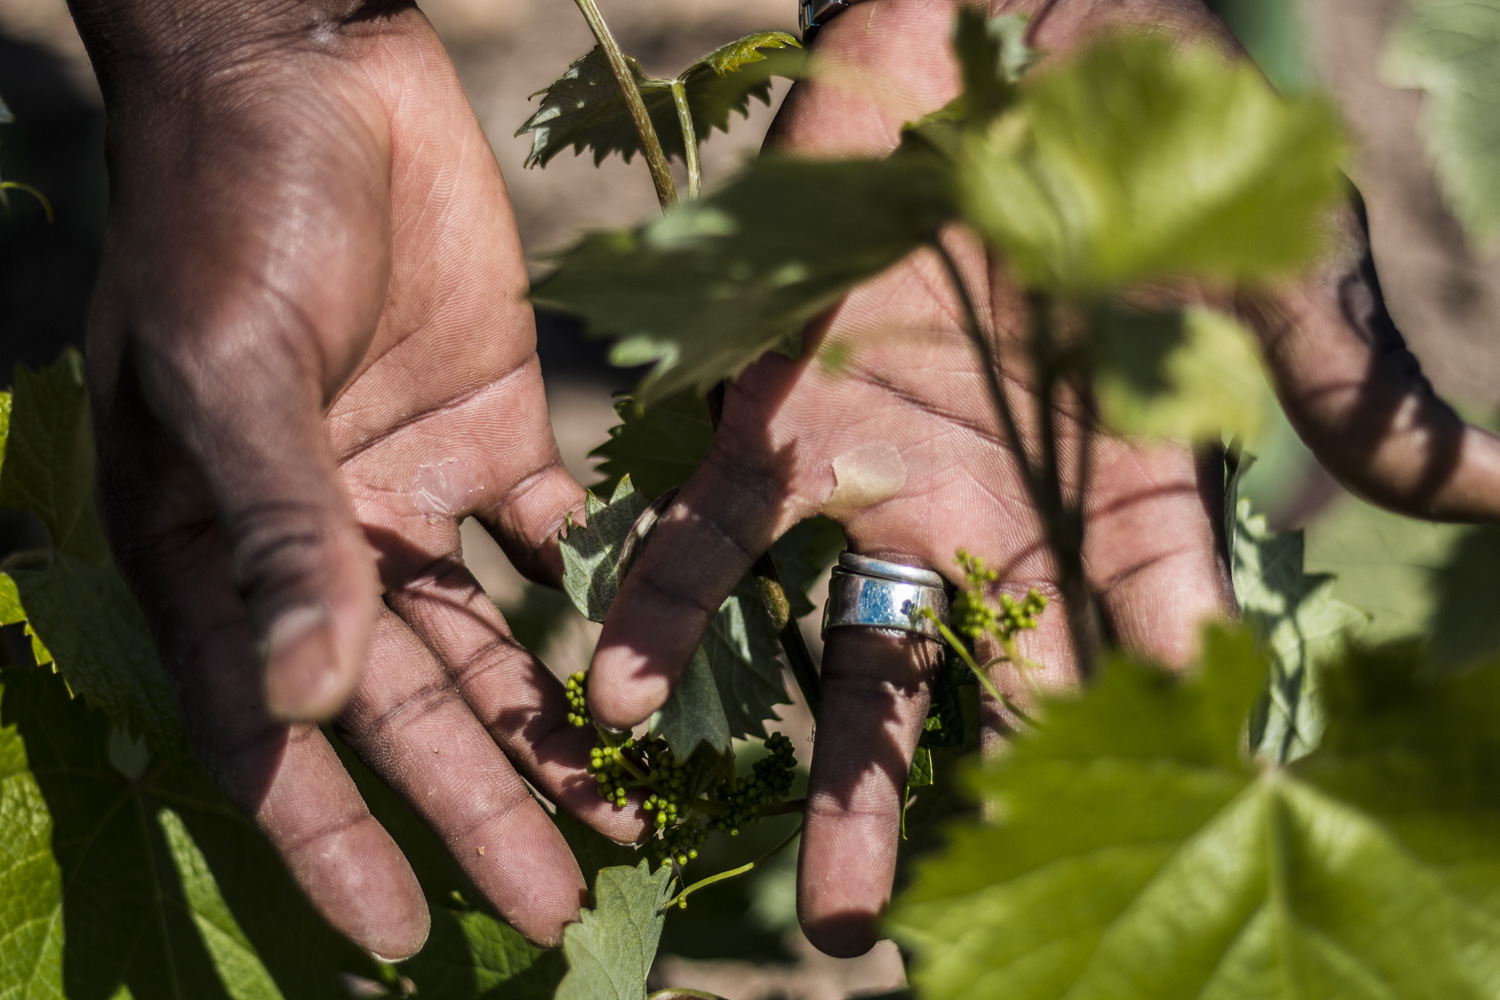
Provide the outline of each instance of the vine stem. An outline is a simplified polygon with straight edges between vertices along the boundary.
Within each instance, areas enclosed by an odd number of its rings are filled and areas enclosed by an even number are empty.
[[[674,206],[678,199],[668,160],[625,56],[594,0],[575,0],[608,63],[619,88],[640,143],[659,202],[664,210]]]
[[[672,81],[671,90],[684,140],[685,157],[688,185],[688,200],[697,200],[701,193],[701,165],[698,141],[684,82],[680,77]]]
[[[1037,402],[1042,441],[1041,468],[1037,468],[1026,450],[1015,415],[1001,381],[1002,370],[993,337],[985,328],[958,264],[938,237],[929,242],[942,263],[959,300],[964,315],[966,332],[979,353],[988,389],[1008,443],[1022,467],[1022,477],[1029,496],[1040,517],[1047,542],[1059,562],[1059,577],[1070,642],[1081,678],[1086,683],[1092,675],[1096,631],[1093,627],[1093,600],[1081,567],[1081,511],[1067,508],[1062,500],[1053,413],[1058,372],[1051,350],[1052,342],[1041,328],[1051,320],[1045,301],[1032,297],[1031,308],[1033,358],[1040,381]]]
[[[1098,637],[1092,592],[1083,569],[1082,556],[1083,531],[1082,504],[1089,469],[1088,452],[1090,445],[1086,429],[1080,438],[1079,480],[1076,485],[1077,502],[1070,506],[1063,500],[1057,432],[1057,389],[1062,380],[1064,366],[1053,333],[1053,311],[1050,299],[1034,294],[1027,297],[1030,320],[1030,345],[1034,375],[1039,384],[1036,395],[1037,419],[1040,428],[1046,502],[1042,509],[1046,517],[1048,540],[1059,565],[1059,582],[1074,655],[1081,681],[1087,683],[1092,676]]]
[[[802,832],[803,824],[799,823],[791,833],[774,847],[758,858],[736,868],[720,872],[689,885],[668,901],[664,909],[669,909],[673,906],[685,907],[686,900],[689,895],[713,884],[743,875],[748,873],[790,845]]]

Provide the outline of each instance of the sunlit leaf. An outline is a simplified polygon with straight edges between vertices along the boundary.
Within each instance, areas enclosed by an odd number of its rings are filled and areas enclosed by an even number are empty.
[[[1475,241],[1492,241],[1500,232],[1500,60],[1495,53],[1500,45],[1500,0],[1412,0],[1391,37],[1384,68],[1386,77],[1393,85],[1423,89],[1427,95],[1423,116],[1427,144],[1447,198]]]
[[[1475,1000],[1500,992],[1500,811],[1492,786],[1500,767],[1500,668],[1444,679],[1425,678],[1412,651],[1361,656],[1326,675],[1329,725],[1320,750],[1285,768],[1257,766],[1241,751],[1243,716],[1262,673],[1249,636],[1210,632],[1199,672],[1181,681],[1151,667],[1115,659],[1083,697],[1050,705],[1043,728],[973,774],[973,788],[990,804],[989,821],[958,827],[947,851],[922,867],[917,883],[893,907],[892,929],[918,956],[912,977],[925,1000],[1169,998],[1435,997]]]
[[[705,391],[770,350],[797,345],[803,325],[855,286],[895,264],[933,236],[950,213],[946,171],[936,157],[912,155],[881,161],[805,161],[762,158],[736,182],[707,199],[685,204],[637,229],[591,235],[563,258],[557,271],[534,288],[535,301],[582,316],[592,336],[608,336],[617,341],[611,356],[617,364],[655,364],[636,395],[646,407],[683,390]]]
[[[1193,441],[1218,441],[1224,435],[1254,439],[1262,424],[1265,386],[1252,336],[1231,318],[1212,310],[1192,308],[1181,312],[1136,313],[1113,309],[1101,311],[1091,331],[1095,392],[1102,421],[1119,434]]]
[[[1280,764],[1300,758],[1317,746],[1326,723],[1320,690],[1323,669],[1344,651],[1348,636],[1368,618],[1334,596],[1334,576],[1305,572],[1302,532],[1271,533],[1262,515],[1251,515],[1249,501],[1239,501],[1232,544],[1232,575],[1241,616],[1269,658],[1267,687],[1250,718],[1249,745],[1252,751]]]
[[[1277,97],[1251,65],[1226,65],[1220,54],[1201,47],[1183,47],[1155,37],[1126,36],[1097,44],[1067,61],[1029,74],[1019,83],[1020,101],[982,132],[967,139],[959,182],[966,216],[1007,256],[1018,277],[1030,287],[1073,296],[1093,296],[1146,281],[1179,276],[1252,281],[1283,275],[1310,263],[1323,244],[1323,218],[1342,192],[1337,165],[1343,148],[1333,109],[1321,99]]]
[[[99,713],[68,694],[61,680],[44,668],[12,667],[0,671],[0,985],[0,996],[22,998],[134,996],[135,1000],[179,1000],[184,997],[254,1000],[340,995],[345,972],[373,979],[380,973],[372,960],[333,931],[307,904],[262,836],[192,762],[168,762],[134,746]]]
[[[630,477],[626,476],[617,485],[608,502],[601,500],[590,490],[585,501],[586,525],[571,525],[560,545],[564,568],[564,588],[578,610],[591,621],[603,622],[618,590],[618,564],[621,551],[634,525],[648,505],[646,499],[634,490]]]
[[[583,911],[581,922],[567,927],[562,947],[570,969],[555,993],[558,1000],[645,1000],[645,984],[657,951],[664,919],[663,910],[672,893],[672,866],[664,865],[653,874],[645,860],[635,867],[605,868],[598,873],[594,891],[594,909]]]
[[[601,50],[597,47],[569,67],[568,71],[541,94],[541,105],[516,134],[531,134],[534,142],[526,165],[543,166],[570,146],[576,154],[591,148],[596,165],[612,154],[621,154],[628,162],[640,149],[639,140],[615,79]],[[758,32],[734,41],[699,59],[680,75],[699,142],[709,137],[713,130],[728,131],[733,113],[747,116],[752,98],[768,104],[774,77],[793,78],[800,72],[804,57],[800,44],[786,32]],[[683,158],[685,144],[669,80],[647,77],[634,59],[626,58],[665,154]]]

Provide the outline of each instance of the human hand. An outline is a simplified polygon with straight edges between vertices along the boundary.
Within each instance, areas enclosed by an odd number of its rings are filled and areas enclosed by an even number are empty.
[[[521,252],[500,171],[437,38],[412,4],[347,1],[269,5],[78,0],[74,10],[101,79],[109,117],[112,202],[89,343],[102,512],[120,565],[152,623],[202,761],[268,836],[316,907],[354,941],[389,960],[414,954],[427,936],[428,913],[411,868],[364,804],[316,722],[326,720],[435,830],[487,898],[529,938],[554,945],[584,898],[584,880],[565,843],[521,778],[617,840],[638,838],[644,820],[601,801],[585,769],[591,736],[570,726],[562,686],[520,646],[461,561],[458,521],[474,514],[527,576],[556,584],[562,570],[555,537],[584,494],[562,468],[545,407]]]
[[[589,682],[593,711],[607,725],[631,726],[661,704],[712,614],[755,557],[798,520],[822,511],[840,520],[855,552],[954,572],[953,554],[960,546],[984,557],[1010,591],[1058,594],[1059,572],[987,392],[986,375],[964,331],[962,313],[936,256],[926,252],[855,292],[808,334],[802,362],[768,355],[729,386],[713,447],[636,560],[605,625]],[[1353,487],[1395,509],[1456,520],[1500,515],[1500,446],[1436,400],[1383,310],[1361,222],[1349,213],[1337,251],[1309,279],[1236,303],[1260,334],[1268,368],[1295,424],[1326,465]],[[799,914],[812,943],[836,955],[868,949],[890,892],[904,783],[941,657],[935,643],[905,634],[844,627],[828,634],[799,876]],[[1073,414],[1058,418],[1062,469],[1076,469],[1081,441],[1091,441],[1083,563],[1109,632],[1122,646],[1179,665],[1191,660],[1202,620],[1232,614],[1233,599],[1222,539],[1222,465],[1217,454],[1200,463],[1186,448],[1086,436]],[[959,87],[948,46],[956,4],[871,0],[840,15],[820,34],[817,51],[836,67],[795,88],[775,126],[777,148],[814,155],[882,155],[895,147],[901,123],[945,103]],[[995,4],[996,12],[1032,13],[1034,46],[1057,54],[1124,22],[1234,46],[1216,19],[1196,0],[1134,3],[1057,0]],[[947,243],[970,287],[984,290],[978,310],[997,334],[1007,388],[1017,411],[1034,414],[1035,400],[1017,365],[1026,318],[1024,300],[980,250],[955,234]],[[1044,668],[1034,678],[1052,688],[1076,682],[1077,667],[1060,608],[1024,637],[1021,653]],[[847,368],[829,372],[816,355],[830,341],[852,345]],[[880,100],[837,83],[845,66],[854,78],[886,84]],[[996,681],[1023,704],[1027,689],[1009,667]],[[1035,418],[1022,436],[1035,449]]]

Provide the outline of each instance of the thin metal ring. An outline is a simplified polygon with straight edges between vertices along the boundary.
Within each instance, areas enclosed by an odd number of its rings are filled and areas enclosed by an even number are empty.
[[[867,557],[846,550],[839,556],[839,567],[847,572],[877,578],[915,584],[921,586],[943,588],[948,586],[943,576],[931,569]]]

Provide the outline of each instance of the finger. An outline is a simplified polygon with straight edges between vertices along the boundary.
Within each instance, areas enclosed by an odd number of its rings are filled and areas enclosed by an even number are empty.
[[[388,610],[377,621],[369,668],[338,725],[346,740],[434,830],[477,887],[512,925],[539,945],[556,947],[565,924],[575,919],[587,893],[583,877],[563,837],[471,711],[430,649]]]
[[[278,719],[314,721],[329,718],[340,708],[358,679],[380,593],[373,555],[356,521],[322,425],[320,390],[303,367],[276,350],[244,350],[229,363],[201,364],[148,351],[149,360],[142,364],[139,411],[154,414],[207,494],[231,556],[232,576],[223,583],[243,600],[253,626],[248,638],[261,652],[267,708]],[[121,379],[120,391],[133,391],[128,379]],[[253,419],[245,410],[253,402]]]
[[[943,663],[939,644],[905,632],[847,626],[830,631],[825,645],[820,710],[799,861],[798,911],[803,930],[814,945],[828,954],[848,958],[865,952],[877,941],[879,919],[890,898],[895,868],[905,782],[930,701],[931,685]]]
[[[755,461],[760,449],[732,449],[720,435],[705,460],[655,526],[647,544],[636,557],[605,621],[590,669],[589,703],[594,716],[605,725],[622,729],[637,725],[662,705],[699,644],[714,614],[761,553],[802,517],[812,512],[812,505],[788,493],[782,473]]]
[[[1314,276],[1298,285],[1244,299],[1241,308],[1260,334],[1265,357],[1288,418],[1324,466],[1352,490],[1396,512],[1435,520],[1478,521],[1500,518],[1500,439],[1466,424],[1435,394],[1386,309],[1369,248],[1362,210],[1345,218],[1338,250]]]
[[[601,799],[586,766],[596,738],[592,728],[578,728],[568,721],[569,706],[562,686],[533,655],[514,640],[503,618],[462,563],[451,558],[434,564],[426,574],[409,580],[388,594],[387,601],[444,665],[454,687],[510,761],[552,801],[616,841],[636,841],[648,831],[644,812],[634,806],[623,810]]]
[[[1182,668],[1195,658],[1204,621],[1233,615],[1234,601],[1224,529],[1223,453],[1219,448],[1205,449],[1196,457],[1185,448],[1167,444],[1137,446],[1102,437],[1095,442],[1096,487],[1086,509],[1089,524],[1084,557],[1109,630],[1121,648]]]
[[[207,770],[264,833],[314,907],[331,925],[361,946],[389,961],[414,955],[424,943],[430,924],[421,888],[395,843],[370,813],[333,750],[315,726],[283,726],[269,714],[253,649],[251,625],[243,606],[234,597],[220,539],[199,532],[179,548],[161,550],[137,575],[144,603],[182,703],[194,748]]]
[[[493,440],[485,442],[494,458],[497,481],[508,485],[483,497],[472,512],[497,541],[513,565],[532,580],[560,587],[563,571],[558,538],[570,515],[581,521],[585,491],[564,468],[549,419],[539,362],[534,351],[520,368],[505,379],[505,418],[494,427]]]

